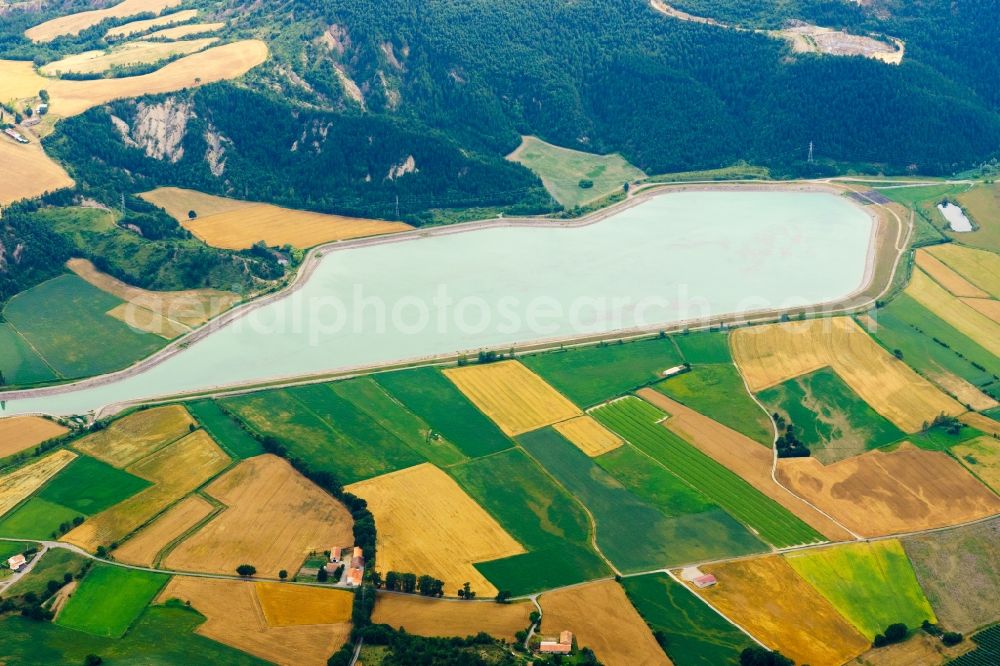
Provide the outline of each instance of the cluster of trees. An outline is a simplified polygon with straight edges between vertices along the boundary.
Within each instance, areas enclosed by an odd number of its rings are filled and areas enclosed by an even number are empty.
[[[352,630],[352,642],[349,642],[328,660],[328,666],[346,666],[351,663],[354,650],[353,642],[363,639],[365,645],[382,646],[388,649],[381,659],[382,666],[410,666],[414,664],[425,666],[513,666],[519,663],[518,659],[507,650],[503,642],[484,633],[464,638],[451,638],[425,637],[408,634],[402,629],[396,630],[386,625],[368,625]],[[538,665],[554,662],[535,660]]]
[[[953,646],[961,643],[964,639],[963,633],[951,631],[945,631],[937,625],[932,623],[925,619],[922,624],[922,630],[929,635],[939,637],[942,643],[946,646]]]
[[[887,626],[884,632],[876,635],[873,641],[872,645],[877,648],[901,642],[907,638],[908,634],[908,630],[905,624],[901,623],[894,623]]]
[[[780,414],[776,412],[771,415],[777,426],[779,433],[776,442],[776,447],[778,456],[783,458],[794,457],[810,457],[810,451],[806,445],[799,440],[794,424],[787,420]]]
[[[39,208],[35,202],[20,202],[7,207],[0,218],[0,305],[21,291],[56,276],[63,271],[63,263],[71,256],[73,248],[68,240],[37,221],[33,214]]]
[[[383,588],[387,590],[408,593],[418,593],[423,596],[440,597],[444,595],[444,582],[429,575],[418,576],[414,573],[390,571],[385,574],[384,580],[376,573],[372,575],[372,582],[378,588]]]
[[[743,650],[740,655],[740,666],[794,666],[794,662],[780,653],[771,651],[759,646],[752,646]]]

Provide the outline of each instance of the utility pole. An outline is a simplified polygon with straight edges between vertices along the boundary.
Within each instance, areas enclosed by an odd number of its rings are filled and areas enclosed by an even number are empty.
[[[809,144],[808,157],[808,163],[812,164],[814,160],[813,157],[814,150],[814,146],[812,141],[811,140]]]

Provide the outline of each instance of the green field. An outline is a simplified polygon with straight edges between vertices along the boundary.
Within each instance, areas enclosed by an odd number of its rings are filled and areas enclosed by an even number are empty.
[[[791,379],[759,393],[757,397],[774,413],[778,413],[789,423],[794,424],[797,436],[809,449],[812,455],[826,465],[902,439],[905,434],[866,403],[830,368],[824,368],[812,373]]]
[[[521,362],[542,377],[558,390],[578,405],[585,408],[612,398],[660,378],[663,370],[679,365],[684,362],[670,338],[656,338],[627,343],[571,348],[522,357]]]
[[[866,326],[867,330],[889,351],[900,350],[903,360],[919,372],[929,377],[943,371],[952,373],[979,387],[986,387],[1000,375],[1000,359],[952,327],[906,294],[901,294],[886,306],[871,313],[876,323],[874,327]]]
[[[656,507],[667,516],[675,516],[710,511],[719,507],[699,492],[631,445],[625,445],[594,459],[597,464],[639,497]]]
[[[83,579],[58,616],[57,623],[61,626],[86,632],[99,636],[114,638],[120,637],[126,632],[169,579],[167,575],[127,569],[112,565],[94,565]]]
[[[86,515],[94,515],[130,497],[151,484],[147,481],[116,468],[89,456],[81,455],[73,461],[38,492],[37,497]]]
[[[773,439],[773,433],[769,417],[750,396],[737,369],[731,364],[693,365],[691,371],[665,380],[654,385],[655,389],[693,409],[743,434],[760,443],[770,447]]]
[[[209,399],[184,404],[186,408],[216,442],[229,454],[236,459],[243,459],[255,456],[263,453],[263,449],[259,442],[240,426],[227,414],[221,409],[216,401]]]
[[[495,518],[529,552],[500,560],[477,564],[477,568],[499,589],[508,590],[517,595],[579,582],[609,575],[609,569],[589,546],[590,529],[587,517],[579,504],[520,449],[514,448],[494,455],[474,460],[447,469],[465,491]]]
[[[8,541],[0,541],[0,560],[6,567],[6,560],[12,556],[24,553],[26,550],[34,545],[26,542]]]
[[[663,573],[624,578],[622,584],[630,600],[654,632],[662,632],[666,639],[665,650],[675,666],[715,666],[721,664],[735,664],[739,662],[739,652],[755,644],[749,637],[710,608],[692,592]]]
[[[974,232],[968,233],[947,232],[948,236],[958,243],[996,252],[1000,250],[1000,186],[995,182],[991,184],[981,184],[969,191],[957,196],[957,200],[978,228]]]
[[[91,560],[67,549],[53,548],[45,552],[29,573],[25,574],[10,591],[15,595],[22,595],[32,592],[40,596],[47,592],[47,585],[50,580],[63,581],[66,574],[77,576]]]
[[[936,207],[939,202],[946,197],[952,199],[969,189],[969,185],[957,185],[941,184],[936,185],[913,187],[892,187],[883,189],[875,188],[886,197],[914,210],[915,231],[911,243],[916,247],[945,241],[948,223]]]
[[[890,624],[901,623],[912,629],[920,627],[924,619],[936,624],[936,617],[918,582],[902,545],[896,539],[878,542],[850,544],[786,555],[786,559],[795,571],[814,587],[867,638],[872,639]]]
[[[0,370],[3,374],[6,385],[13,386],[52,381],[58,377],[31,348],[23,338],[7,323],[0,321]]]
[[[906,441],[924,449],[935,451],[946,451],[956,445],[981,436],[985,434],[975,428],[962,424],[960,429],[955,433],[950,432],[948,426],[935,426],[923,431],[907,436]],[[887,447],[887,451],[895,447]]]
[[[665,414],[655,407],[635,397],[629,397],[601,407],[591,412],[594,417],[716,503],[773,545],[779,547],[822,541],[822,536],[788,511],[762,494],[738,476],[658,424]]]
[[[333,392],[351,404],[355,409],[364,413],[373,421],[431,462],[439,466],[451,465],[467,460],[466,456],[452,444],[432,430],[427,424],[386,393],[370,376],[332,383],[328,385]]]
[[[81,512],[72,510],[63,506],[33,496],[12,512],[6,515],[0,523],[0,537],[13,538],[26,538],[44,540],[52,539],[58,537],[59,526],[64,523],[70,524],[76,517],[82,517]]]
[[[646,177],[644,173],[617,154],[599,155],[555,146],[532,136],[525,136],[521,147],[509,158],[524,165],[536,173],[554,199],[567,208],[573,208],[622,190],[624,183]],[[580,188],[580,181],[584,179],[592,180],[593,186],[589,188]]]
[[[668,517],[655,507],[641,499],[597,465],[587,456],[552,429],[546,428],[523,435],[518,439],[532,456],[590,511],[597,523],[597,541],[601,550],[620,570],[628,572],[758,552],[762,549],[762,544],[751,536],[745,529],[720,511]]]
[[[96,288],[75,275],[63,275],[36,286],[13,297],[3,311],[4,317],[63,378],[76,378],[104,373],[123,368],[148,355],[165,345],[165,340],[153,334],[133,331],[125,324],[105,314],[123,301]]]
[[[288,389],[281,389],[228,398],[222,401],[222,406],[238,416],[252,429],[263,435],[275,437],[286,447],[290,455],[304,460],[311,468],[330,472],[344,485],[423,462],[425,459],[331,391],[326,385],[311,385]]]
[[[693,365],[708,364],[726,364],[732,362],[727,332],[721,331],[717,332],[707,332],[685,333],[673,336],[674,340],[681,352],[683,360]]]
[[[100,637],[67,628],[58,623],[36,622],[17,616],[10,615],[0,618],[0,631],[3,635],[0,645],[0,662],[11,664],[83,664],[87,654],[101,655],[104,664],[146,664],[150,665],[191,664],[261,665],[267,663],[232,648],[195,634],[196,627],[204,621],[204,617],[192,609],[179,605],[171,605],[148,608],[125,636],[119,639]]]
[[[375,375],[374,380],[413,413],[424,421],[436,432],[453,444],[469,457],[476,457],[500,451],[512,447],[514,443],[500,431],[495,424],[477,410],[473,405],[438,369],[427,367]]]

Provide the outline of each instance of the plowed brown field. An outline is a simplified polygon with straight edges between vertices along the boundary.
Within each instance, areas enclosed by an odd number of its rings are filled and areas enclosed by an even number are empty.
[[[890,454],[878,450],[825,466],[813,458],[783,459],[778,464],[778,477],[795,492],[819,507],[859,534],[870,537],[916,531],[967,522],[1000,512],[1000,499],[945,453],[923,450],[906,443]]]

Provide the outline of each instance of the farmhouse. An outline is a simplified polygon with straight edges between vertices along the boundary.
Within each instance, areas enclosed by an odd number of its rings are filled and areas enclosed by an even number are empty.
[[[12,571],[20,571],[22,567],[24,567],[27,562],[26,557],[22,554],[18,554],[11,557],[7,560],[8,565]]]
[[[685,372],[690,369],[686,364],[682,364],[667,369],[662,372],[662,376],[668,378]]]
[[[713,574],[705,574],[697,567],[693,566],[691,567],[685,567],[681,572],[681,578],[685,581],[690,582],[699,588],[705,588],[713,586],[718,582]]]
[[[329,558],[331,563],[339,563],[340,561],[342,548],[338,546],[330,548],[330,554]]]
[[[572,650],[573,636],[572,631],[564,630],[560,633],[558,641],[551,640],[549,641],[542,641],[539,646],[540,653],[555,654],[569,654]]]

